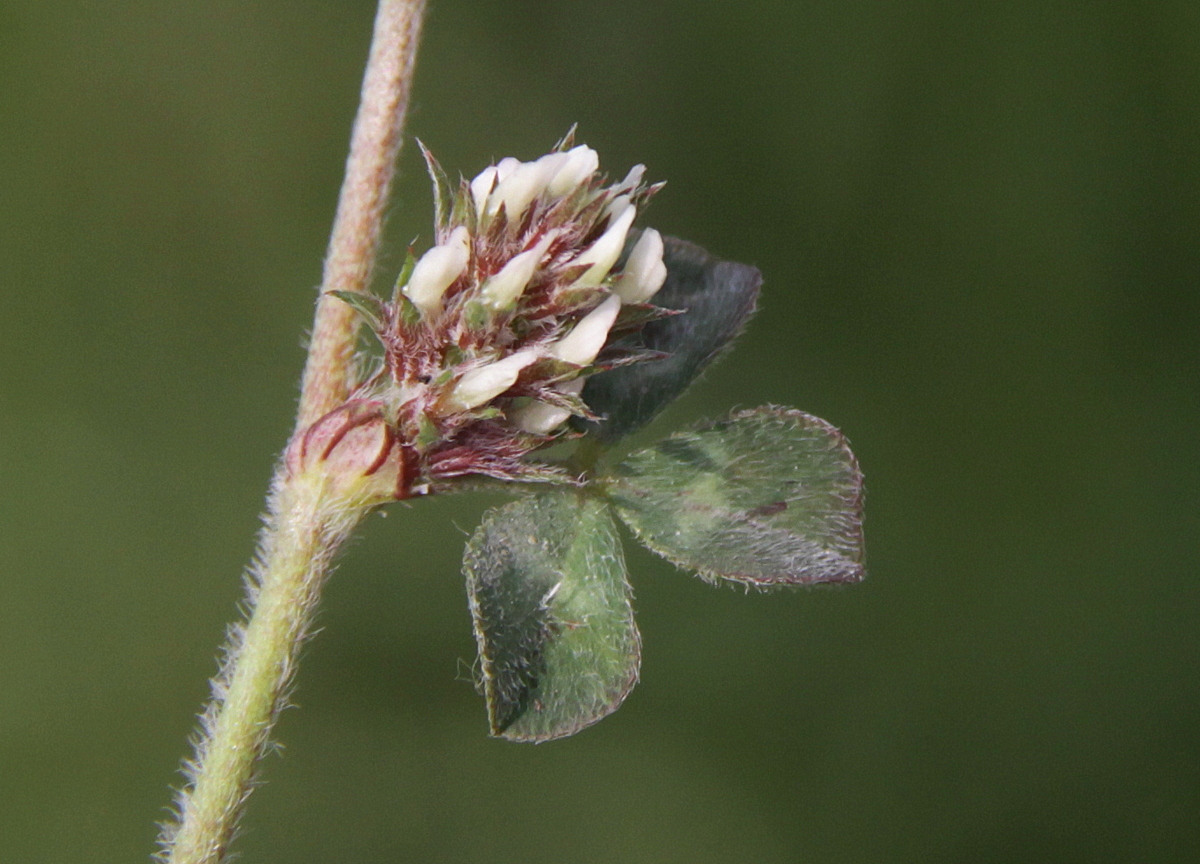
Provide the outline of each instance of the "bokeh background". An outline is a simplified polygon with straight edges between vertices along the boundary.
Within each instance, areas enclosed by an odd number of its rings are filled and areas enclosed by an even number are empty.
[[[628,550],[645,650],[642,682],[619,713],[573,739],[532,748],[490,740],[468,670],[475,654],[458,564],[464,539],[492,499],[434,499],[372,519],[334,579],[289,712],[239,846],[246,862],[1180,862],[1200,859],[1200,446],[1200,6],[1193,1],[1007,2],[433,0],[409,126],[453,170],[473,174],[495,156],[539,156],[574,122],[614,174],[641,160],[667,185],[648,221],[765,272],[763,308],[738,348],[641,440],[703,416],[768,402],[799,406],[844,428],[866,471],[869,581],[852,589],[763,595],[712,588],[633,547]],[[145,861],[251,552],[263,492],[290,425],[308,325],[374,12],[370,0],[164,2],[160,0],[4,0],[0,15],[0,861]],[[406,147],[381,281],[394,274],[409,239],[428,242],[431,205],[416,148]]]

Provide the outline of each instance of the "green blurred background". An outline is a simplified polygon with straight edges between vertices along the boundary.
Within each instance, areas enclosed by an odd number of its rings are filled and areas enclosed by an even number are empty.
[[[474,648],[458,564],[465,535],[492,501],[468,497],[423,502],[372,520],[333,581],[288,714],[240,845],[246,862],[1168,862],[1200,858],[1200,583],[1200,3],[1181,2],[634,2],[433,0],[409,127],[453,170],[474,173],[495,156],[537,157],[574,122],[614,174],[641,160],[667,185],[649,222],[765,272],[763,307],[738,349],[642,439],[698,417],[772,401],[801,407],[844,428],[866,471],[869,581],[852,589],[760,595],[711,588],[632,547],[628,550],[645,648],[642,682],[619,713],[575,738],[534,748],[487,740],[483,706],[467,679]],[[371,1],[0,2],[0,846],[0,862],[145,861],[251,553],[263,491],[286,433],[373,15]],[[382,276],[394,274],[409,238],[428,242],[431,205],[415,147],[406,147]]]

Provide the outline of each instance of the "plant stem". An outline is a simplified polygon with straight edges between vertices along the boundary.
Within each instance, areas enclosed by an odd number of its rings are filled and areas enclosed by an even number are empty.
[[[345,303],[328,296],[329,291],[362,291],[368,287],[374,264],[409,97],[425,0],[381,0],[344,178],[328,251],[304,376],[297,425],[300,431],[346,399],[352,375],[356,313]]]
[[[258,763],[270,746],[270,732],[286,701],[299,654],[336,552],[367,510],[345,485],[327,478],[319,465],[298,469],[281,462],[273,482],[259,552],[248,579],[249,621],[232,629],[210,703],[203,713],[194,759],[184,766],[188,784],[177,796],[178,821],[162,830],[160,858],[170,864],[214,864],[224,861],[255,779]],[[353,379],[356,320],[348,305],[324,296],[329,290],[358,291],[366,289],[373,269],[411,86],[416,49],[425,5],[424,0],[381,0],[343,183],[327,256],[305,371],[293,442],[316,420],[341,404],[349,394]]]
[[[269,747],[270,730],[287,700],[288,686],[335,550],[356,526],[362,512],[330,496],[322,477],[308,471],[277,486],[264,535],[259,565],[253,569],[249,593],[253,611],[247,623],[233,631],[220,676],[214,681],[213,700],[202,718],[202,736],[190,771],[191,787],[180,799],[180,821],[166,848],[171,864],[213,864],[223,860],[252,787],[257,763]]]

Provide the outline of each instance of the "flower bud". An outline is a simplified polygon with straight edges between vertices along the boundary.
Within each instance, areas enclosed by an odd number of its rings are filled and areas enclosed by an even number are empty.
[[[556,235],[552,232],[544,236],[536,246],[518,254],[511,259],[496,273],[488,279],[481,289],[481,300],[494,311],[504,311],[511,308],[527,287],[548,248]]]
[[[611,220],[618,218],[632,204],[630,195],[623,194],[615,197],[611,200],[605,209],[604,215]]]
[[[464,272],[469,259],[468,245],[469,239],[467,228],[460,226],[453,231],[445,244],[432,247],[417,261],[407,284],[402,291],[423,313],[432,314],[440,310],[442,297],[451,284]]]
[[[498,171],[497,167],[493,165],[486,168],[470,182],[470,186],[472,197],[474,201],[476,213],[481,217],[484,212],[484,208],[488,198],[497,181]]]
[[[597,285],[606,277],[622,251],[627,233],[636,215],[637,207],[630,203],[612,220],[603,235],[575,259],[575,265],[588,264],[592,265],[576,282],[581,285]]]
[[[547,192],[551,179],[552,181],[569,160],[569,154],[562,152],[552,152],[539,157],[536,162],[543,170],[547,179]]]
[[[292,474],[319,472],[331,493],[361,503],[379,504],[394,499],[398,483],[402,478],[403,467],[399,460],[387,458],[395,452],[396,439],[389,431],[383,404],[374,400],[352,399],[338,408],[321,417],[290,443],[284,459]]]
[[[570,194],[592,176],[599,166],[598,153],[586,145],[579,145],[563,154],[566,158],[548,183],[546,191],[550,196],[561,197]]]
[[[631,168],[621,183],[612,188],[617,193],[631,192],[641,184],[646,168],[645,164],[637,164]]]
[[[504,157],[496,164],[498,182],[506,179],[523,163],[514,157]]]
[[[528,404],[509,412],[508,417],[511,423],[524,431],[541,435],[548,434],[567,420],[571,413],[566,409],[557,407],[541,401],[533,401]],[[564,393],[577,396],[581,392],[586,377],[580,377],[558,386],[557,389]]]
[[[483,405],[510,388],[516,381],[521,371],[535,361],[539,354],[530,348],[510,355],[502,359],[470,370],[461,377],[449,397],[448,406],[453,411],[463,411]]]
[[[614,295],[609,297],[578,322],[571,332],[550,347],[549,351],[552,356],[560,360],[580,366],[585,366],[591,363],[605,344],[610,329],[615,320],[621,304],[620,298]]]
[[[624,303],[639,303],[646,302],[660,289],[666,278],[667,269],[663,261],[663,239],[657,230],[646,228],[631,251],[622,273],[614,286],[614,291]]]
[[[545,191],[547,183],[555,169],[553,163],[543,163],[539,160],[534,162],[518,163],[507,176],[500,180],[488,201],[487,210],[489,215],[494,215],[503,204],[507,217],[511,221],[520,219],[532,201]]]

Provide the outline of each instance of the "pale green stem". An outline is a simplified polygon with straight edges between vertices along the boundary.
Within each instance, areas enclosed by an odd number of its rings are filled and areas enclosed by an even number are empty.
[[[213,699],[203,714],[194,759],[184,768],[189,784],[177,795],[178,821],[163,828],[160,857],[171,864],[217,864],[224,861],[255,780],[257,765],[270,746],[270,732],[285,705],[298,656],[335,554],[366,511],[344,484],[326,476],[323,463],[291,470],[282,462],[273,481],[259,554],[248,578],[249,621],[235,628],[213,687]],[[367,288],[374,264],[412,80],[415,55],[425,0],[380,0],[344,181],[330,242],[304,377],[294,441],[316,420],[346,400],[353,380],[356,321],[348,305],[324,296],[329,290],[358,291]]]
[[[213,702],[202,719],[202,736],[191,771],[192,788],[180,799],[180,824],[169,840],[167,860],[173,864],[212,864],[223,860],[237,827],[239,816],[252,789],[257,761],[270,745],[270,730],[285,704],[295,665],[335,551],[361,518],[362,509],[330,494],[330,485],[319,472],[304,472],[277,485],[273,495],[259,563],[251,575],[250,595],[254,610],[248,622],[232,636],[222,673],[215,682]]]

